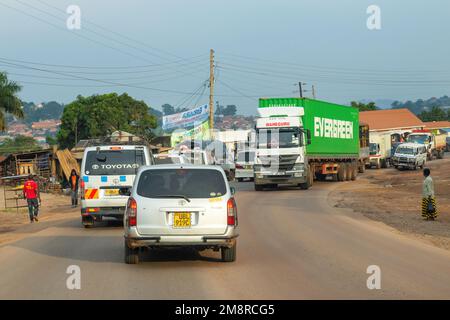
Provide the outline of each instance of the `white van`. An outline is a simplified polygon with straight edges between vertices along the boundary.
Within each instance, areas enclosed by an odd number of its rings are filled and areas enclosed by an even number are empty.
[[[121,190],[131,189],[138,169],[144,165],[150,165],[154,164],[153,157],[146,146],[136,145],[107,145],[103,146],[88,147],[85,149],[81,167],[80,186],[82,223],[85,227],[89,227],[93,226],[95,221],[100,221],[110,219],[123,220],[124,211],[127,203],[128,197]]]
[[[392,161],[395,168],[400,169],[407,168],[416,170],[419,166],[422,170],[426,164],[427,158],[427,150],[426,146],[422,144],[412,143],[402,143],[397,147],[393,157],[392,156]]]

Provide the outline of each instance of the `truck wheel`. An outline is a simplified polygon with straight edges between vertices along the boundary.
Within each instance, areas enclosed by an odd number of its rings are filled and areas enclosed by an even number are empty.
[[[387,163],[386,159],[381,159],[381,168],[387,168]]]
[[[264,185],[259,185],[255,184],[254,187],[255,191],[263,191],[264,187]]]
[[[237,243],[236,243],[231,247],[222,247],[221,250],[221,257],[223,262],[234,262],[236,259],[236,249]]]
[[[337,178],[338,181],[341,182],[346,180],[346,173],[345,175],[346,171],[345,164],[340,164],[338,169]]]
[[[139,249],[135,248],[133,249],[129,248],[126,242],[126,240],[124,245],[125,257],[125,263],[128,264],[138,264],[139,262]]]
[[[353,166],[354,165],[349,163],[347,164],[346,165],[346,181],[350,181],[352,177]]]
[[[357,175],[358,171],[358,164],[356,163],[352,165],[351,175],[351,179],[352,181],[356,180]]]
[[[364,173],[366,169],[366,167],[365,163],[360,163],[358,167],[358,172],[360,173]]]
[[[444,155],[444,153],[441,149],[440,151],[438,151],[437,155],[437,159],[443,159]]]

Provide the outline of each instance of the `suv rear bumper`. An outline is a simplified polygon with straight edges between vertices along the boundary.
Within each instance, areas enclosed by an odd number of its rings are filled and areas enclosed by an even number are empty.
[[[143,236],[138,234],[134,227],[129,234],[124,236],[126,242],[129,248],[148,247],[165,247],[188,246],[221,247],[230,247],[234,245],[239,234],[235,228],[228,228],[226,233],[222,235],[153,235]]]
[[[114,218],[119,220],[123,220],[124,215],[125,211],[125,207],[89,207],[87,208],[81,208],[81,215],[83,219],[86,218],[91,218],[97,221],[102,221],[103,217]],[[99,210],[94,212],[89,212],[89,209],[92,209]]]

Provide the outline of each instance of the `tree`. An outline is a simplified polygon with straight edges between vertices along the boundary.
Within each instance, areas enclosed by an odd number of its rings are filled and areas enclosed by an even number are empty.
[[[236,115],[237,109],[236,105],[227,105],[223,111],[223,115],[226,116],[232,116]]]
[[[4,131],[6,128],[6,115],[11,114],[18,118],[24,118],[24,113],[22,109],[21,102],[17,95],[21,89],[20,85],[13,81],[9,81],[7,77],[6,73],[0,72],[0,131]]]
[[[359,109],[359,111],[373,111],[379,109],[375,106],[377,105],[373,102],[371,102],[367,103],[367,104],[355,101],[352,101],[351,104],[351,106]]]
[[[19,135],[12,139],[10,138],[5,139],[1,145],[0,143],[0,153],[3,154],[7,154],[11,153],[20,152],[40,150],[41,148],[35,139],[32,137],[23,136]]]
[[[48,135],[47,137],[46,135],[46,143],[51,146],[57,145],[58,142],[56,138]]]
[[[113,132],[119,130],[128,132],[140,136],[148,141],[153,137],[152,129],[156,128],[157,124],[156,117],[149,113],[149,107],[142,101],[138,101],[134,99],[127,94],[118,95],[115,93],[100,95],[95,95],[87,97],[78,96],[76,100],[66,106],[62,116],[60,129],[57,135],[58,144],[63,148],[71,148],[81,139],[101,138],[107,136]]]
[[[447,112],[440,108],[436,106],[429,111],[423,111],[419,114],[419,118],[423,121],[425,122],[436,121],[442,121],[449,120],[449,112]]]
[[[173,106],[169,104],[168,105],[167,103],[162,105],[163,114],[166,115],[170,115],[175,113],[175,110]]]

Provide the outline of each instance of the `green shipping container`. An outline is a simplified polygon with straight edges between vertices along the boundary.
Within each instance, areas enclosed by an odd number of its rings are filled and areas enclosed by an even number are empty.
[[[259,102],[259,108],[274,107],[304,107],[303,125],[305,129],[309,129],[311,133],[311,144],[307,146],[306,150],[309,157],[314,158],[338,158],[349,157],[358,158],[359,154],[359,110],[355,108],[322,101],[305,98],[262,98]]]

